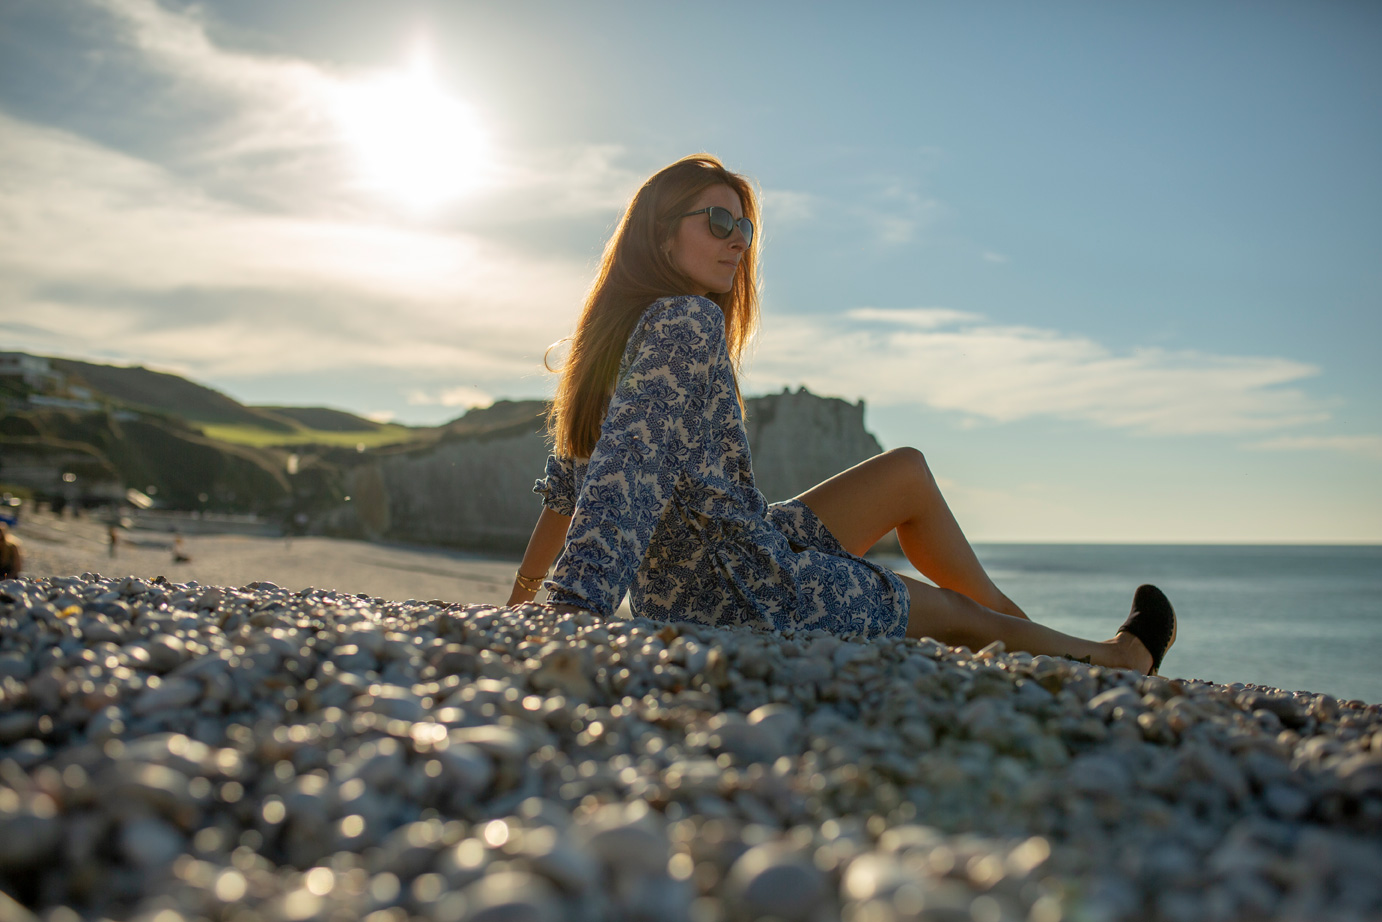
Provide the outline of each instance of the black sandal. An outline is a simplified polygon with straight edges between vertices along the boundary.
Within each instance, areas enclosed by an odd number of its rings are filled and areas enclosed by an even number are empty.
[[[1128,632],[1141,641],[1152,657],[1152,668],[1149,674],[1156,675],[1166,653],[1175,641],[1177,624],[1174,609],[1165,595],[1156,586],[1145,584],[1136,589],[1129,617],[1119,629],[1118,633]]]

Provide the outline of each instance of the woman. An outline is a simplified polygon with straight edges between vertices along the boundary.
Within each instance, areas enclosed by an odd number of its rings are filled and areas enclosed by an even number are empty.
[[[1154,671],[1175,637],[1171,605],[1154,586],[1139,588],[1130,617],[1112,639],[1096,643],[1035,624],[993,584],[958,526],[920,452],[909,448],[886,452],[837,475],[788,502],[768,504],[754,484],[737,380],[739,359],[757,324],[756,199],[748,182],[704,153],[680,160],[655,174],[638,190],[608,245],[575,332],[547,422],[555,447],[536,489],[544,503],[507,604],[528,603],[545,584],[551,606],[612,614],[627,589],[633,613],[655,619],[888,636],[924,636],[977,649],[999,639],[1011,650],[1077,657],[1100,665]],[[907,559],[937,586],[900,576],[860,555],[895,528]],[[560,553],[552,579],[542,583]]]

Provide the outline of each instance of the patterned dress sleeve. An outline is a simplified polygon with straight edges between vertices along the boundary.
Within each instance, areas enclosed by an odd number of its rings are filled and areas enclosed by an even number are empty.
[[[576,478],[575,463],[570,459],[549,455],[546,464],[543,477],[535,482],[533,492],[542,495],[542,502],[545,507],[565,516],[572,515],[576,499]]]
[[[633,334],[600,435],[578,495],[564,551],[548,584],[550,601],[612,615],[632,581],[682,471],[692,461],[692,452],[703,450],[705,417],[712,365],[723,342],[723,315],[718,305],[703,298],[688,297],[677,300],[646,318]]]

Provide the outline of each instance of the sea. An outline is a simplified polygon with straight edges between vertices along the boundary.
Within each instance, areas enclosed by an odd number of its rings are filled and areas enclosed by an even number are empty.
[[[1161,675],[1229,684],[1240,683],[1327,694],[1346,700],[1382,703],[1382,546],[1077,545],[979,543],[974,549],[995,583],[1034,620],[1065,632],[1093,639],[1107,639],[1127,615],[1133,591],[1140,583],[1154,583],[1166,593],[1178,613],[1178,639],[1162,664]],[[877,560],[905,575],[922,578],[903,557],[881,557]]]

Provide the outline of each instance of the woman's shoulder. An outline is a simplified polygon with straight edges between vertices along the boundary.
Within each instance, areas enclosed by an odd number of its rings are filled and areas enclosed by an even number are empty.
[[[701,296],[689,295],[676,295],[657,299],[646,309],[641,319],[641,323],[675,320],[685,318],[722,327],[724,322],[724,316],[722,308],[712,300]]]

